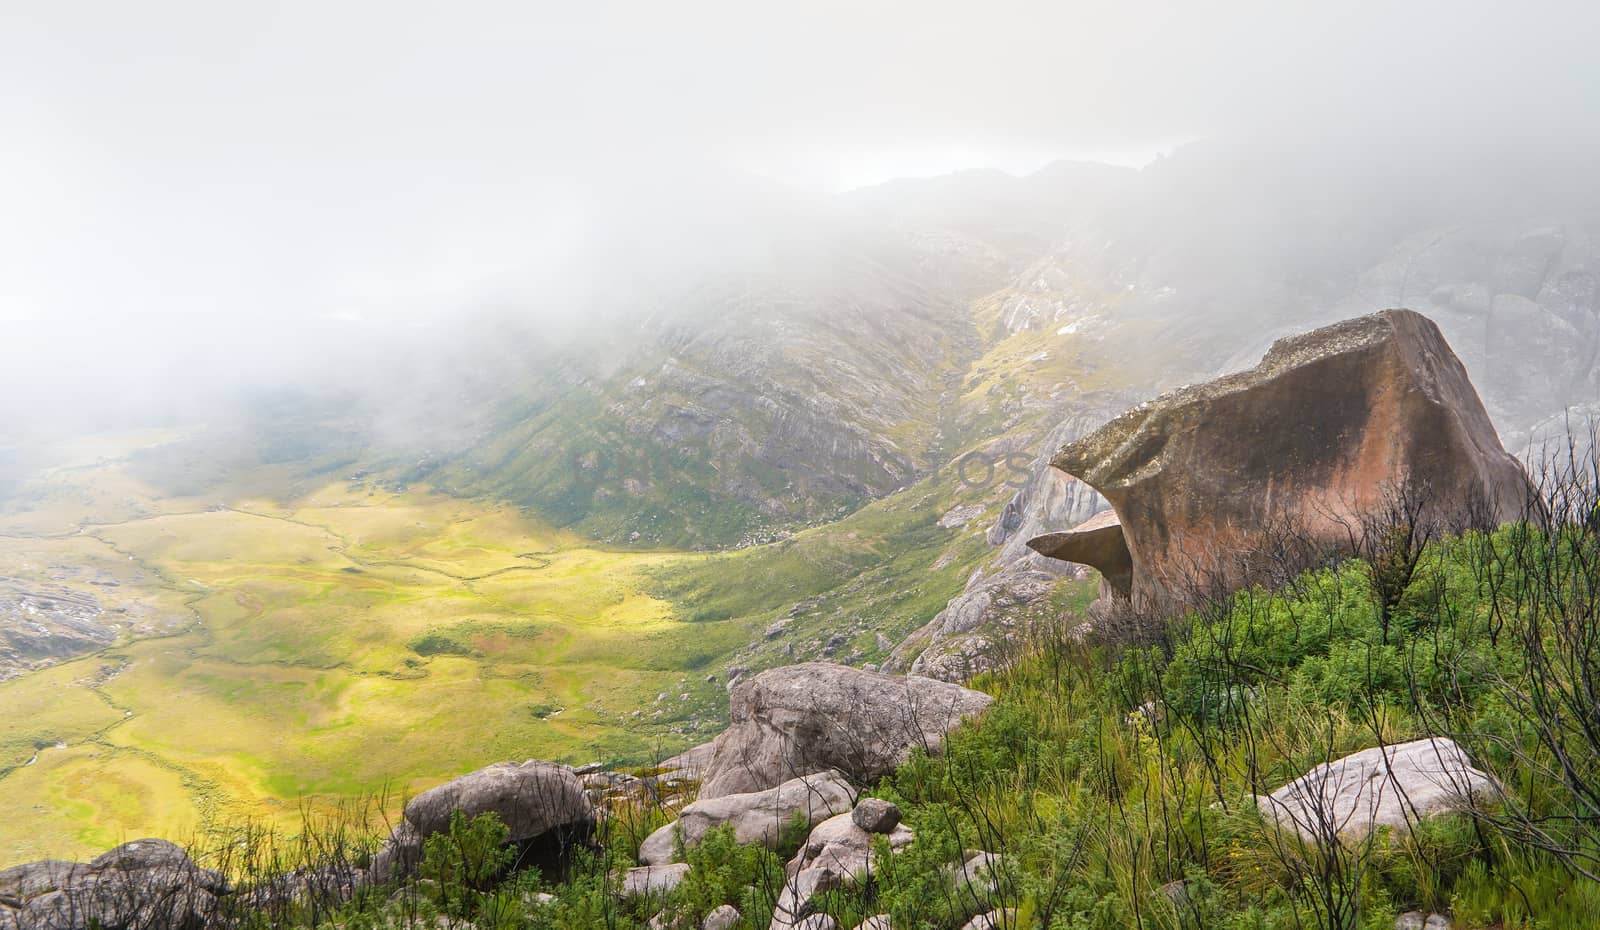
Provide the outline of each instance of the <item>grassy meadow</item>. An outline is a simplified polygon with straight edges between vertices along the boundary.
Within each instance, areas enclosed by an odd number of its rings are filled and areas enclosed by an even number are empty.
[[[491,761],[534,757],[570,761],[649,757],[685,745],[684,721],[713,707],[722,689],[689,672],[747,639],[740,621],[678,622],[672,604],[649,593],[655,571],[685,556],[671,553],[606,551],[510,509],[364,479],[332,481],[291,501],[165,499],[98,454],[43,476],[0,515],[0,576],[48,572],[66,586],[92,573],[102,605],[130,616],[116,646],[0,683],[0,806],[22,815],[0,818],[0,866],[42,857],[88,855],[135,835],[181,836],[213,820],[265,819],[298,824],[302,807],[385,790],[396,798]]]
[[[48,577],[58,586],[94,594],[120,637],[103,650],[0,682],[0,808],[20,813],[0,820],[0,867],[45,857],[84,857],[136,836],[184,837],[213,825],[262,820],[293,831],[307,812],[328,812],[354,799],[384,795],[392,812],[404,796],[494,761],[529,759],[647,763],[714,735],[725,711],[725,672],[732,665],[760,668],[818,657],[879,662],[887,654],[879,630],[898,638],[932,619],[986,554],[982,520],[954,530],[938,526],[939,516],[957,503],[999,505],[1010,488],[968,488],[944,473],[832,523],[765,546],[719,553],[607,548],[575,532],[552,528],[510,504],[466,499],[381,476],[303,478],[266,469],[202,496],[181,496],[146,482],[127,449],[167,439],[157,435],[82,447],[0,503],[0,580]],[[783,617],[791,631],[779,641],[762,638],[765,628]],[[841,631],[847,644],[827,651]]]

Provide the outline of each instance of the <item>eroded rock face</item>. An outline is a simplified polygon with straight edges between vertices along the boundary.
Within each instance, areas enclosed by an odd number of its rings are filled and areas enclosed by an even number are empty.
[[[217,911],[220,897],[232,892],[220,874],[197,866],[183,849],[165,840],[145,839],[121,845],[86,864],[55,861],[32,863],[0,871],[0,927],[33,930],[79,930],[95,926],[104,930],[130,930],[159,927],[175,930],[200,930]]]
[[[1030,545],[1040,554],[1050,558],[1092,566],[1100,572],[1106,591],[1125,597],[1131,596],[1133,565],[1117,512],[1107,509],[1068,531],[1045,534],[1030,540]]]
[[[937,748],[946,732],[989,706],[990,696],[956,685],[917,676],[888,675],[825,663],[806,663],[769,670],[735,686],[730,699],[730,727],[714,741],[713,755],[701,784],[701,800],[768,789],[800,774],[835,769],[856,784],[865,785],[893,771],[915,747]]]
[[[428,836],[448,830],[452,814],[459,809],[469,820],[485,813],[495,813],[508,828],[510,842],[526,845],[547,838],[564,849],[589,830],[594,820],[594,810],[580,778],[568,767],[540,761],[522,763],[497,763],[419,794],[405,806],[402,823],[374,859],[372,870],[374,880],[384,882],[397,873],[409,873],[420,861],[422,845]]]
[[[1049,529],[1079,523],[1107,506],[1090,486],[1047,465],[1059,446],[1089,432],[1125,403],[1101,397],[1077,405],[1038,441],[1040,449],[1028,471],[1028,481],[1011,496],[984,537],[997,550],[989,562],[970,576],[965,587],[939,614],[895,648],[883,667],[887,671],[902,671],[957,683],[994,668],[1012,637],[1047,615],[1049,599],[1060,583],[1082,569],[1041,555],[1028,547],[1027,540]],[[1003,448],[985,451],[1010,463],[1013,453]]]
[[[1364,750],[1320,766],[1268,796],[1256,798],[1262,814],[1285,830],[1297,832],[1309,841],[1361,838],[1380,825],[1403,830],[1426,818],[1466,808],[1476,798],[1487,797],[1498,789],[1492,777],[1473,767],[1464,752],[1452,740],[1435,738]]]
[[[1433,322],[1409,310],[1388,310],[1278,341],[1254,369],[1162,395],[1125,413],[1095,432],[1062,448],[1051,464],[1092,484],[1114,507],[1132,564],[1128,592],[1136,606],[1163,611],[1181,606],[1197,581],[1241,581],[1253,561],[1274,547],[1273,533],[1292,532],[1306,544],[1346,545],[1368,515],[1378,512],[1404,487],[1419,489],[1429,502],[1422,519],[1448,525],[1471,512],[1489,523],[1517,518],[1527,503],[1528,485],[1520,465],[1507,454],[1464,369]],[[1031,541],[1039,551],[1062,551],[1063,537],[1052,533]]]

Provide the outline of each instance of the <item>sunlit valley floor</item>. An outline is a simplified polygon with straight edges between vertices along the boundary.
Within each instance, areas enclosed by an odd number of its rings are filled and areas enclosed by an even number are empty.
[[[907,632],[929,619],[958,588],[984,548],[974,534],[936,525],[952,488],[900,495],[776,545],[717,554],[609,549],[539,523],[514,507],[453,497],[375,476],[329,476],[282,499],[169,498],[136,479],[122,456],[130,440],[80,449],[76,463],[43,472],[0,513],[0,582],[27,595],[82,599],[116,640],[78,657],[5,669],[0,696],[0,810],[0,866],[45,857],[81,857],[138,835],[186,837],[213,825],[260,821],[293,830],[304,812],[383,795],[396,810],[405,795],[496,760],[538,758],[580,763],[598,759],[646,764],[714,733],[725,708],[726,669],[735,657],[755,665],[778,664],[778,653],[761,656],[762,630],[804,597],[813,611],[809,622],[860,660],[882,652],[876,630]],[[835,618],[866,615],[876,620],[872,633]]]

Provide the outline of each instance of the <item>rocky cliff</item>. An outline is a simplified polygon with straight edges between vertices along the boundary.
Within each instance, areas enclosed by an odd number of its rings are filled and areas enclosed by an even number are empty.
[[[1233,588],[1290,546],[1352,548],[1377,520],[1400,505],[1425,535],[1476,524],[1496,525],[1527,513],[1532,489],[1519,463],[1507,454],[1465,370],[1434,323],[1412,311],[1392,310],[1343,322],[1275,343],[1257,367],[1147,401],[1059,451],[1051,466],[1088,482],[1112,504],[1119,524],[1039,536],[1029,543],[1043,555],[1089,561],[1101,568],[1112,589],[1140,609],[1166,611],[1220,582]]]

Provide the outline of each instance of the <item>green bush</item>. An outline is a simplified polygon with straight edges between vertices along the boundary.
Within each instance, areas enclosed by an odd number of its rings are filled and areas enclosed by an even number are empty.
[[[448,830],[429,837],[424,841],[423,858],[418,871],[419,877],[432,885],[431,891],[441,911],[451,917],[468,918],[474,916],[494,882],[511,864],[513,852],[508,846],[509,830],[496,814],[486,813],[469,820],[458,810],[452,813]]]

